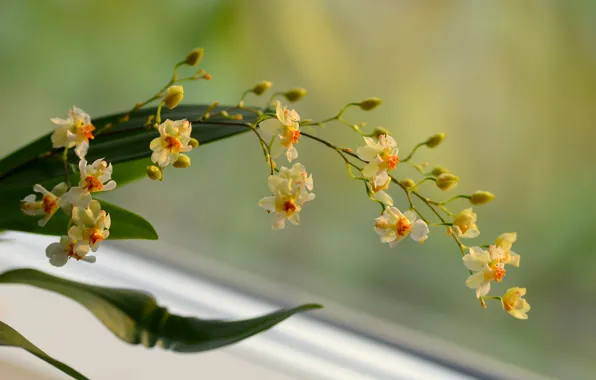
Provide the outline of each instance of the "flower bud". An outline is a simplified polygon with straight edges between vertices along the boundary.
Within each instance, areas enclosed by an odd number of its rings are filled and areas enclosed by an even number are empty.
[[[289,102],[295,102],[302,99],[307,94],[307,90],[303,88],[295,88],[297,89],[292,89],[285,92],[283,95]]]
[[[189,53],[185,59],[185,63],[190,66],[196,66],[202,60],[204,53],[204,49],[202,48],[196,48]]]
[[[385,135],[390,136],[391,134],[391,132],[385,128],[381,127],[378,127],[373,130],[373,132],[368,136],[372,137],[376,137],[378,139],[380,135]]]
[[[152,165],[153,166],[147,166],[146,171],[147,176],[151,179],[154,180],[160,180],[162,177],[162,173],[161,169],[156,166]]]
[[[429,148],[433,148],[436,147],[442,143],[446,136],[445,133],[439,133],[430,137],[425,143]]]
[[[443,173],[437,177],[436,182],[437,187],[443,191],[448,191],[455,187],[458,183],[459,179],[459,177],[449,173]]]
[[[410,178],[406,178],[401,180],[398,183],[407,189],[411,189],[415,187],[416,185],[416,183]]]
[[[436,177],[440,176],[440,175],[445,173],[449,173],[449,170],[445,168],[438,166],[432,170],[431,174]]]
[[[270,81],[263,81],[254,86],[254,87],[251,91],[256,95],[261,95],[271,88],[272,84]]]
[[[372,98],[361,101],[359,105],[361,109],[365,111],[369,111],[372,110],[378,106],[382,103],[382,100],[378,98],[374,97]]]
[[[452,226],[456,236],[460,236],[468,238],[476,237],[479,233],[477,225],[477,215],[473,212],[472,208],[468,208],[461,211],[455,216],[453,222]]]
[[[177,168],[186,168],[190,166],[191,164],[191,162],[190,157],[184,154],[180,154],[178,158],[173,164],[174,167]]]
[[[184,90],[182,86],[170,86],[167,90],[167,92],[164,98],[165,105],[170,109],[174,108],[180,103],[184,96]]]
[[[494,200],[495,196],[493,193],[486,191],[477,191],[472,194],[470,198],[470,202],[474,205],[482,205],[490,202]]]
[[[191,138],[189,142],[189,145],[193,148],[195,148],[199,146],[199,141],[195,138]]]

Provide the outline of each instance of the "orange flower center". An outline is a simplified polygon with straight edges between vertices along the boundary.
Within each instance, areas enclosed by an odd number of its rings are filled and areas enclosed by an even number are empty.
[[[484,273],[484,278],[486,281],[495,280],[500,283],[504,277],[506,276],[506,272],[505,268],[499,266],[493,265],[491,265],[490,271]]]
[[[301,132],[298,130],[293,130],[291,133],[291,140],[292,144],[297,143],[301,135]]]
[[[46,195],[42,197],[43,208],[45,213],[47,214],[51,214],[55,212],[58,206],[56,197],[51,195]]]
[[[74,249],[76,244],[74,243],[70,243],[68,247],[68,251],[67,256],[75,258],[77,260],[81,260],[83,257],[77,254]]]
[[[297,207],[293,200],[288,200],[283,203],[283,207],[282,208],[285,213],[289,215],[291,215],[296,211]]]
[[[170,151],[179,152],[182,145],[180,141],[175,137],[171,136],[167,136],[164,138],[165,144],[165,148]]]
[[[87,176],[85,179],[85,183],[84,188],[90,192],[102,191],[103,185],[96,176]]]
[[[95,127],[91,124],[89,124],[82,127],[82,134],[85,140],[94,139],[94,137],[92,133],[95,129]]]
[[[89,241],[91,245],[95,245],[95,244],[99,243],[105,239],[98,229],[96,229],[90,234],[89,239]]]
[[[506,270],[504,268],[498,267],[494,270],[494,277],[496,281],[501,282],[503,278],[506,274]]]
[[[391,155],[385,159],[388,169],[394,170],[399,162],[399,159],[397,155]]]
[[[284,146],[289,147],[294,144],[298,142],[301,135],[301,132],[297,129],[289,127],[288,127],[283,134],[282,139],[281,137],[281,142]]]
[[[410,232],[412,225],[412,224],[408,219],[404,217],[400,217],[397,222],[396,225],[396,231],[399,236],[405,236]]]

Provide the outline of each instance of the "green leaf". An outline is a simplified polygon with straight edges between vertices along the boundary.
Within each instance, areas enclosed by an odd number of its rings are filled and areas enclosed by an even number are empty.
[[[149,348],[158,345],[176,352],[190,353],[214,349],[235,343],[268,329],[297,313],[323,307],[315,304],[308,304],[281,310],[252,319],[234,321],[216,320],[206,320],[169,314],[165,308],[158,306],[155,298],[149,294],[133,290],[109,288],[89,285],[58,278],[32,269],[19,269],[0,274],[0,283],[11,284],[25,284],[59,293],[79,303],[90,311],[111,331],[119,338],[131,344],[142,344]]]
[[[32,192],[32,186],[27,187],[11,188],[4,188],[0,189],[0,198],[3,209],[0,215],[0,230],[8,230],[28,232],[47,235],[65,235],[67,232],[68,217],[59,209],[56,213],[44,227],[38,226],[38,221],[41,217],[30,216],[23,214],[20,208],[20,200]],[[110,239],[143,239],[156,240],[158,237],[157,233],[151,224],[144,218],[132,212],[102,200],[101,202],[102,208],[111,215],[112,223],[110,230]]]
[[[5,346],[21,348],[25,350],[50,364],[73,378],[81,380],[89,380],[88,378],[65,364],[51,357],[34,345],[14,329],[0,321],[0,346]]]
[[[104,158],[114,165],[148,157],[152,154],[148,144],[160,134],[153,128],[144,127],[148,117],[156,112],[156,108],[146,108],[130,114],[128,121],[118,122],[126,113],[121,113],[91,120],[98,131],[112,122],[113,127],[97,135],[95,139],[91,141],[86,160],[90,162],[98,158]],[[0,161],[0,185],[5,186],[13,186],[30,185],[43,182],[48,180],[61,178],[64,174],[64,168],[62,160],[62,149],[52,149],[50,133],[14,152]],[[193,123],[192,136],[198,140],[201,145],[216,141],[248,131],[248,126],[255,121],[257,117],[256,113],[240,109],[230,112],[243,114],[244,119],[240,121],[216,117],[204,121],[200,120],[209,105],[182,105],[172,110],[163,109],[162,120],[170,119],[174,120],[187,119]],[[70,163],[77,164],[79,159],[70,150],[68,159]],[[130,172],[131,180],[144,174],[144,165],[142,173]],[[230,107],[216,107],[214,113]],[[120,177],[119,180],[127,182],[129,179]],[[48,128],[52,127],[48,120]]]

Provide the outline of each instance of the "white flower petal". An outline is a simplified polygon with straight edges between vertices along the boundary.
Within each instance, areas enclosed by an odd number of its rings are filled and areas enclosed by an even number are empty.
[[[484,278],[484,273],[482,272],[478,272],[469,276],[466,281],[466,286],[473,289],[476,289],[480,287],[485,283]]]
[[[293,146],[292,146],[286,150],[286,157],[289,162],[291,162],[296,159],[298,158],[298,153],[295,147]]]
[[[386,205],[393,206],[393,200],[391,196],[387,193],[384,191],[379,191],[374,195],[374,199],[381,202]]]
[[[266,210],[271,211],[275,211],[275,196],[268,196],[270,197],[265,197],[260,200],[259,199],[258,206],[265,209]]]
[[[373,178],[376,174],[379,168],[377,163],[373,161],[367,164],[363,167],[362,174],[365,178]]]
[[[413,240],[419,243],[423,243],[428,237],[429,229],[426,223],[423,221],[419,219],[420,220],[417,220],[413,223],[412,228],[410,235]]]

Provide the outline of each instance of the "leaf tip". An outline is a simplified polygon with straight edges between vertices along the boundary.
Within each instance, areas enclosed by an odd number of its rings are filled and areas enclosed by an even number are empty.
[[[311,303],[313,304],[306,304],[299,307],[299,310],[302,311],[308,311],[320,309],[323,309],[324,307],[323,305],[319,304]]]

